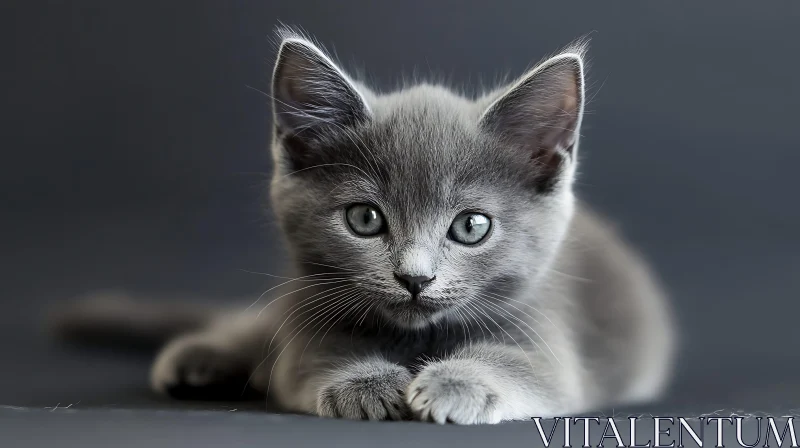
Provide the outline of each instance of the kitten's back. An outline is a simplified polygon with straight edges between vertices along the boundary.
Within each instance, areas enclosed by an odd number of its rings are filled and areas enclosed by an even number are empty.
[[[579,201],[568,235],[553,269],[555,281],[570,283],[571,296],[576,303],[574,318],[582,354],[589,370],[595,373],[593,380],[598,384],[597,390],[627,391],[618,399],[625,402],[646,401],[659,395],[667,385],[676,349],[673,312],[657,279],[652,273],[644,259],[620,234],[611,223]]]

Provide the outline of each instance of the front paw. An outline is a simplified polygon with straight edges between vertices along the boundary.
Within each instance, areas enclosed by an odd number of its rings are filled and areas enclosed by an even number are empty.
[[[317,402],[317,408],[319,416],[355,419],[384,420],[400,420],[408,417],[408,409],[404,399],[404,392],[412,378],[407,369],[401,366],[381,361],[375,362],[361,361],[349,365],[332,373],[319,390]]]
[[[448,423],[465,424],[499,423],[501,419],[498,410],[500,395],[490,376],[481,372],[481,369],[468,360],[450,360],[431,364],[424,368],[409,386],[407,396],[407,402],[416,419],[423,421],[430,421],[442,424]]]

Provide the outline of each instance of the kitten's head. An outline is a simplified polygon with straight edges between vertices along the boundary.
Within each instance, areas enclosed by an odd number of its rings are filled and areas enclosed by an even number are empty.
[[[273,146],[275,169],[272,184],[272,203],[292,253],[304,273],[328,288],[319,298],[336,301],[356,316],[370,307],[400,327],[421,327],[449,314],[478,317],[493,307],[515,288],[535,280],[549,266],[566,231],[573,211],[572,181],[584,100],[583,46],[576,46],[543,62],[510,85],[473,100],[441,87],[423,84],[381,95],[354,81],[313,42],[299,35],[284,32],[273,77],[275,130]]]

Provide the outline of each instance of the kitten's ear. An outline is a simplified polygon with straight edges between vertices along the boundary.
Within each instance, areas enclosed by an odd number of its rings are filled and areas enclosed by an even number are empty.
[[[355,124],[368,118],[370,112],[364,97],[345,73],[315,44],[297,34],[279,31],[283,36],[274,70],[272,82],[274,117],[279,134],[296,136],[306,131],[317,131]]]
[[[575,156],[584,106],[584,64],[583,59],[584,47],[580,46],[550,58],[528,72],[492,102],[485,110],[480,119],[481,128],[498,136],[506,143],[527,153],[536,164],[537,187],[549,188],[566,163]]]

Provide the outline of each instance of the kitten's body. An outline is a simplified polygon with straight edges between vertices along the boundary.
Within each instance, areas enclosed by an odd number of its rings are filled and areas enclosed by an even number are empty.
[[[168,343],[156,361],[152,375],[153,388],[166,393],[179,385],[201,388],[244,376],[288,410],[351,418],[396,419],[408,416],[440,422],[480,423],[582,412],[594,408],[653,399],[665,387],[673,355],[672,319],[659,289],[641,260],[608,226],[572,197],[572,183],[584,97],[581,51],[569,51],[542,64],[509,88],[471,100],[440,87],[421,85],[383,96],[353,82],[312,43],[295,34],[284,38],[275,74],[276,123],[272,201],[296,267],[287,293],[260,311],[218,317]],[[446,237],[453,218],[466,210],[492,217],[491,231],[479,244],[461,245]],[[381,212],[387,226],[379,236],[360,237],[346,226],[343,209],[363,202]],[[420,295],[409,295],[392,276],[400,274],[432,279]]]

